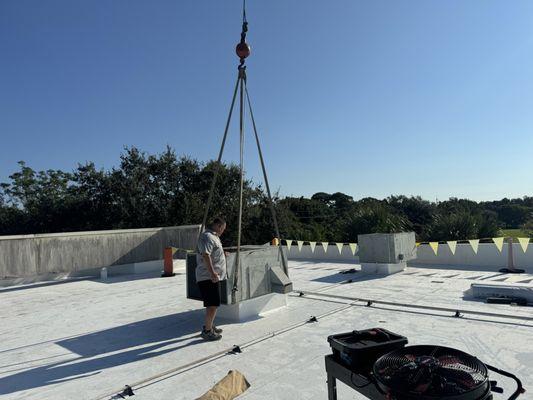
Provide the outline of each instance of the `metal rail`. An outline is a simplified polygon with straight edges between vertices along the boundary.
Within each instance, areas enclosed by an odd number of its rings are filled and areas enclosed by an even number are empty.
[[[155,384],[159,381],[184,372],[228,355],[233,355],[241,350],[252,346],[290,331],[310,323],[347,309],[354,305],[344,303],[345,305],[334,309],[324,313],[290,325],[284,328],[271,332],[252,340],[227,348],[190,362],[164,371],[133,383],[128,386],[136,390]],[[105,400],[113,398],[122,390],[118,389],[97,397],[93,400]]]
[[[533,321],[533,317],[504,314],[479,311],[455,308],[430,306],[408,303],[404,303],[364,298],[360,298],[347,296],[328,294],[321,292],[298,290],[292,291],[299,294],[302,296],[308,295],[320,297],[324,297],[355,302],[360,302],[365,303],[369,306],[376,304],[400,307],[425,310],[447,312],[453,313],[458,316],[465,314],[498,318],[522,320],[523,321]]]

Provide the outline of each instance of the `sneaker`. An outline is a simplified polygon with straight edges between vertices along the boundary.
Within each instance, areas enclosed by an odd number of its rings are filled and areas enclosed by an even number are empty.
[[[223,329],[217,327],[213,325],[212,328],[212,329],[215,333],[219,334],[223,333]],[[205,331],[205,327],[204,325],[202,330]]]
[[[212,330],[208,331],[203,330],[201,334],[201,337],[205,340],[210,341],[214,341],[219,340],[223,337],[221,335],[217,333]]]

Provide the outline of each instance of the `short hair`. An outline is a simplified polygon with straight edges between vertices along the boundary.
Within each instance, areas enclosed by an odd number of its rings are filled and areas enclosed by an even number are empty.
[[[219,216],[212,218],[210,225],[211,227],[215,225],[222,225],[226,224],[226,223],[225,219]]]

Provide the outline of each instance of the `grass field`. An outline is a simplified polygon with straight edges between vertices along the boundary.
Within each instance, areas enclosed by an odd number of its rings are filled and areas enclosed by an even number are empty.
[[[502,230],[502,236],[509,237],[517,238],[518,237],[527,237],[529,236],[527,233],[520,229],[506,229]]]

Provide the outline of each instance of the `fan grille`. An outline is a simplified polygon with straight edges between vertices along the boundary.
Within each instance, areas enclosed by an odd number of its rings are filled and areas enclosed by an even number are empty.
[[[389,393],[407,398],[430,399],[450,397],[457,398],[477,398],[487,392],[489,386],[488,379],[488,372],[486,366],[476,358],[459,350],[438,346],[408,346],[387,354],[378,359],[374,365],[373,370],[375,378],[382,389]]]

